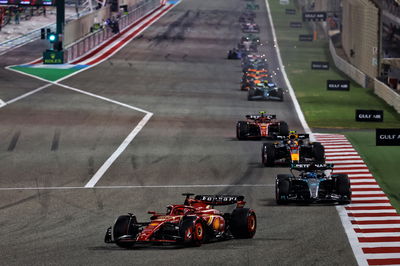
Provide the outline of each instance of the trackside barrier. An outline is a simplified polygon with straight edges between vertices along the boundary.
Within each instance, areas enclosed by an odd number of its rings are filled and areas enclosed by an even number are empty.
[[[336,50],[332,41],[331,39],[329,42],[329,46],[330,52],[336,67],[347,75],[364,88],[366,88],[368,79],[366,74],[365,74],[354,66],[339,56],[337,55]]]
[[[385,84],[380,81],[376,79],[374,79],[374,93],[384,100],[390,105],[394,107],[397,112],[400,113],[400,94]]]
[[[103,42],[115,35],[109,27],[106,27],[99,30],[84,37],[68,46],[64,50],[64,62],[70,62],[77,58],[78,58],[85,54],[91,50],[97,47]],[[119,26],[120,30],[122,30],[133,23],[137,21],[151,11],[160,6],[160,0],[144,0],[138,7],[129,12],[127,15],[122,16],[119,20]]]

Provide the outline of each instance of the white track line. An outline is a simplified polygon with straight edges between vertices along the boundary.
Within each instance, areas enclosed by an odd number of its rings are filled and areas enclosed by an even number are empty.
[[[283,62],[281,56],[279,45],[277,39],[273,21],[268,0],[264,0],[267,8],[267,12],[272,31],[274,45],[277,51],[278,63],[285,81],[288,87],[289,92],[297,114],[300,121],[305,132],[306,133],[312,133],[311,130],[308,125],[305,118],[298,101],[296,97],[295,92],[287,76]]]
[[[0,191],[5,191],[28,190],[61,190],[82,189],[94,189],[92,188],[99,189],[130,189],[153,188],[201,188],[224,187],[274,187],[276,184],[197,184],[199,185],[193,184],[187,185],[141,185],[107,186],[83,187],[31,187],[9,188],[0,188]]]
[[[0,98],[0,108],[6,105],[6,103],[2,100]]]
[[[151,118],[153,114],[148,112],[134,129],[125,139],[122,143],[117,149],[107,160],[98,170],[88,183],[84,186],[90,188],[94,187],[108,169],[114,162],[122,153],[128,146],[136,136],[142,129],[150,119]]]

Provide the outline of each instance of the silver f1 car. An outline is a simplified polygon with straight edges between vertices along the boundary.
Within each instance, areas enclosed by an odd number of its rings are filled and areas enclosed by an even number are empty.
[[[351,190],[349,178],[346,174],[331,174],[334,166],[333,164],[291,164],[291,174],[279,174],[276,178],[276,200],[277,204],[286,204],[290,202],[300,201],[308,203],[319,202],[337,202],[340,204],[347,204],[351,202]],[[294,171],[300,172],[295,174]]]

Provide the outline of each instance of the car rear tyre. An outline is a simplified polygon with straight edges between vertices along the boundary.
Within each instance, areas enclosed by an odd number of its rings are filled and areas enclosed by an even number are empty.
[[[245,139],[249,131],[249,127],[247,122],[245,121],[239,121],[237,124],[237,139],[241,140]]]
[[[246,208],[238,208],[234,209],[231,215],[230,226],[230,230],[232,234],[235,238],[253,238],[255,234],[257,226],[257,222],[255,213],[253,210]]]
[[[283,101],[284,99],[284,94],[283,89],[279,88],[277,92],[277,95],[279,99],[279,101]]]
[[[289,128],[287,123],[283,121],[279,123],[279,135],[284,136],[288,136],[289,134]]]
[[[276,203],[280,205],[289,203],[288,202],[288,199],[290,187],[290,175],[279,174],[276,179],[275,192],[276,199]]]
[[[315,162],[318,163],[325,163],[325,154],[324,147],[321,143],[317,142],[314,142],[312,147],[313,157],[315,158]]]
[[[347,174],[338,174],[336,177],[336,186],[337,194],[341,196],[341,200],[339,202],[342,204],[346,204],[350,203],[351,199],[351,191],[350,182]]]
[[[269,143],[264,143],[262,147],[262,165],[266,167],[273,166],[275,162],[275,147],[273,144]]]

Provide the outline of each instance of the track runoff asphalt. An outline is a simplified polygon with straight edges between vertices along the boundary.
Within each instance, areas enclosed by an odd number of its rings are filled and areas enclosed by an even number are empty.
[[[287,168],[263,168],[260,163],[261,141],[236,141],[235,136],[235,123],[247,114],[262,110],[277,114],[278,118],[287,121],[292,130],[302,131],[291,101],[277,102],[248,102],[244,92],[239,91],[240,72],[239,61],[226,61],[227,50],[233,47],[241,36],[238,18],[246,3],[242,1],[185,0],[109,60],[64,82],[70,86],[111,98],[149,111],[155,114],[93,188],[83,188],[103,162],[109,157],[143,117],[142,113],[109,103],[53,85],[32,96],[2,108],[0,112],[1,143],[0,156],[0,198],[1,236],[0,251],[2,262],[7,265],[108,265],[112,264],[151,265],[201,265],[208,263],[217,265],[357,265],[336,210],[333,206],[301,206],[297,205],[277,206],[274,200],[274,179],[277,173],[288,173]],[[119,214],[134,212],[142,222],[148,219],[147,210],[162,211],[167,204],[183,202],[182,192],[202,194],[240,194],[245,196],[248,205],[257,211],[258,228],[254,239],[228,241],[206,244],[198,248],[152,247],[134,250],[123,250],[103,243],[105,230]],[[261,38],[271,67],[277,67],[265,5],[262,1],[258,0],[257,22],[261,25]],[[279,70],[276,80],[279,85],[284,86]],[[30,188],[47,187],[51,189],[3,189],[8,188]]]

